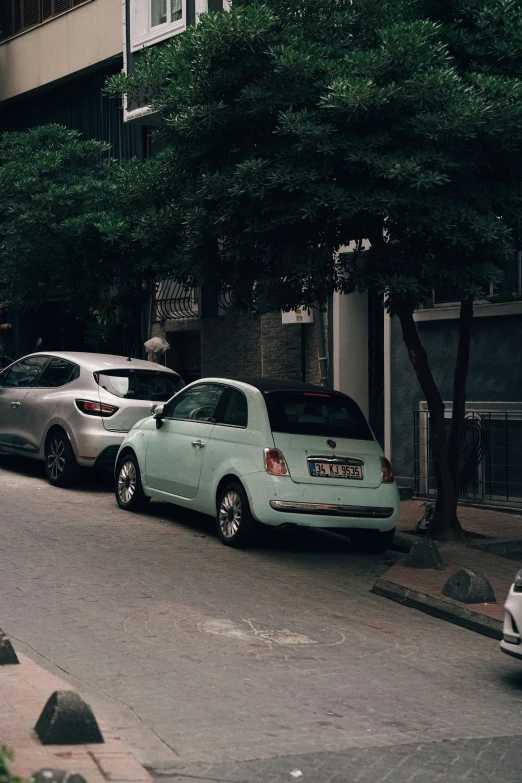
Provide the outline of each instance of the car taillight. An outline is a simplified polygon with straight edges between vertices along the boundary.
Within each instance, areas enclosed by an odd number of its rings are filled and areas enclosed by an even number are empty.
[[[277,449],[269,448],[265,448],[264,453],[264,463],[266,472],[272,475],[283,476],[289,476],[289,470],[285,459],[282,453]]]
[[[118,407],[99,402],[84,400],[76,400],[76,405],[80,411],[89,415],[104,417],[112,416],[118,409]]]
[[[381,461],[381,483],[393,483],[394,479],[393,469],[388,459],[382,456]]]

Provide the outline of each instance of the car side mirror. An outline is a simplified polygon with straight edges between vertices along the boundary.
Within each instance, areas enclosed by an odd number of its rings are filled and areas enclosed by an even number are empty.
[[[153,417],[156,422],[156,428],[159,429],[163,426],[164,412],[164,405],[160,404],[155,406]]]

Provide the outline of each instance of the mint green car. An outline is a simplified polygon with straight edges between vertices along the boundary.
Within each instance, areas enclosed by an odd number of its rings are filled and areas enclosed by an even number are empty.
[[[236,380],[224,378],[206,378],[190,384],[164,404],[156,406],[153,415],[137,423],[124,440],[118,452],[115,475],[115,497],[121,509],[142,510],[151,498],[169,502],[216,517],[218,537],[229,546],[250,546],[256,542],[264,526],[322,528],[349,535],[354,545],[369,551],[382,552],[391,544],[399,514],[399,495],[390,466],[357,404],[344,394],[317,386],[274,380]]]

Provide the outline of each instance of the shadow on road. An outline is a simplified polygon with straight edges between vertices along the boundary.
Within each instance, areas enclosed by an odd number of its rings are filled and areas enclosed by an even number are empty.
[[[348,538],[321,530],[302,528],[289,531],[267,528],[255,551],[262,553],[272,553],[275,557],[280,553],[309,553],[356,554]],[[154,500],[142,515],[186,528],[195,536],[205,536],[217,538],[214,519],[200,513],[175,505]],[[87,468],[82,470],[77,484],[68,491],[73,492],[106,495],[113,492],[113,478],[110,471],[99,471]],[[34,478],[46,481],[44,463],[12,455],[0,454],[0,469],[14,476]],[[383,556],[367,556],[373,560],[382,561]],[[388,552],[387,557],[394,557],[393,553]]]
[[[355,552],[348,538],[343,536],[313,528],[298,528],[290,531],[271,528],[266,527],[260,542],[254,549],[258,552],[272,553],[285,552],[332,553],[339,554],[344,552],[352,554]],[[145,515],[153,517],[162,521],[185,527],[195,535],[201,535],[217,538],[216,525],[214,518],[172,504],[156,501],[152,501]],[[382,556],[368,555],[374,559],[382,560]],[[387,556],[394,557],[395,553],[388,552]],[[357,556],[361,556],[361,552],[357,552]]]
[[[515,690],[522,691],[522,670],[512,670],[504,672],[500,675],[500,679],[504,685],[508,686],[509,689],[514,691]]]
[[[0,469],[10,474],[47,481],[43,461],[24,458],[14,455],[0,454]],[[86,492],[100,492],[105,493],[112,490],[113,486],[113,478],[111,472],[87,468],[81,468],[77,484],[71,487],[71,491]]]

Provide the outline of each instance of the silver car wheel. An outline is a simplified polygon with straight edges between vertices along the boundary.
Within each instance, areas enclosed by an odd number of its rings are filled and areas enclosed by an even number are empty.
[[[117,487],[120,500],[124,504],[130,503],[136,491],[137,485],[137,472],[134,463],[130,461],[126,461],[121,466],[119,471]]]
[[[226,493],[222,499],[219,511],[219,523],[221,531],[224,537],[231,538],[237,533],[241,524],[242,516],[242,508],[241,499],[238,493],[232,490]]]
[[[56,439],[51,442],[49,452],[47,459],[47,467],[53,479],[56,480],[60,477],[64,470],[65,464],[65,445],[62,439]]]

